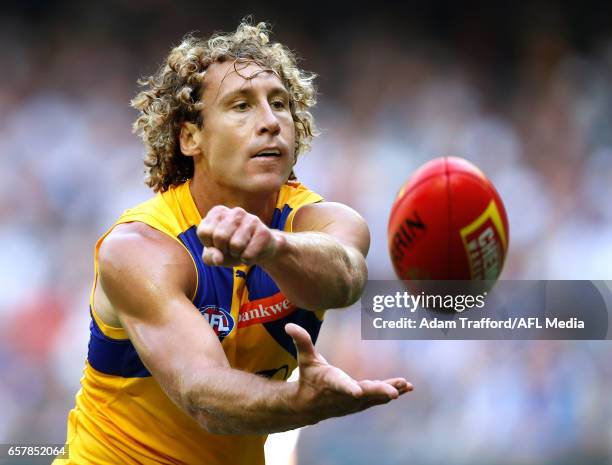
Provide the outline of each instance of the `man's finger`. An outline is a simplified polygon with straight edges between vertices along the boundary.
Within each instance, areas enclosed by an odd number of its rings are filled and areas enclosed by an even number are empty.
[[[241,217],[233,214],[228,214],[218,222],[212,233],[213,246],[218,249],[224,254],[228,253],[228,244],[239,227],[241,222]]]
[[[413,390],[414,389],[413,385],[404,378],[399,377],[397,378],[392,378],[384,380],[384,382],[391,385],[397,389],[400,395]]]
[[[298,352],[298,357],[302,359],[302,360],[314,358],[316,354],[310,335],[306,330],[294,323],[288,323],[285,327],[286,332],[293,340]]]
[[[399,393],[397,389],[393,386],[384,382],[380,381],[363,380],[358,382],[363,391],[364,396],[371,396],[375,397],[382,396],[386,396],[391,399],[395,399],[399,397]]]
[[[348,395],[354,398],[361,398],[364,393],[358,382],[356,381],[341,369],[334,367],[327,379],[327,381],[332,389],[342,394]]]
[[[205,247],[202,257],[205,264],[211,266],[218,266],[222,264],[224,260],[224,256],[221,251],[214,247]]]
[[[224,217],[226,213],[227,209],[219,207],[214,207],[199,224],[196,232],[201,242],[206,246],[213,246],[213,241],[212,236],[215,229],[217,225]]]
[[[272,233],[267,229],[258,228],[256,229],[246,247],[240,256],[244,263],[250,263],[254,260],[259,257],[273,239]]]
[[[242,254],[249,243],[257,224],[255,221],[247,219],[236,229],[229,242],[228,247],[229,252],[232,257],[239,258]]]

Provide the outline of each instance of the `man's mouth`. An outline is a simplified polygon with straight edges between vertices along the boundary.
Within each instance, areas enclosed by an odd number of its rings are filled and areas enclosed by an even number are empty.
[[[252,158],[261,158],[274,157],[276,158],[281,157],[281,153],[279,149],[275,148],[270,148],[272,149],[265,149],[252,156]]]

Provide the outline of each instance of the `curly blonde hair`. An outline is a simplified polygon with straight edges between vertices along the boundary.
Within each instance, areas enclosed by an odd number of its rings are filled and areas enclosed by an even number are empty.
[[[133,125],[134,132],[140,135],[146,145],[145,166],[145,183],[156,192],[167,190],[170,186],[177,185],[193,177],[194,167],[192,158],[181,154],[179,143],[180,128],[183,122],[194,122],[201,128],[203,104],[201,99],[206,71],[212,63],[230,60],[239,61],[245,60],[254,62],[263,68],[271,70],[277,74],[290,95],[290,109],[295,125],[295,157],[309,149],[311,141],[316,134],[314,119],[309,109],[316,104],[316,92],[313,82],[316,75],[298,68],[296,55],[281,43],[269,43],[270,27],[262,22],[253,26],[248,19],[242,21],[235,32],[226,34],[218,33],[206,40],[187,35],[179,46],[173,48],[164,63],[154,75],[137,81],[145,89],[138,93],[130,104],[141,113]]]

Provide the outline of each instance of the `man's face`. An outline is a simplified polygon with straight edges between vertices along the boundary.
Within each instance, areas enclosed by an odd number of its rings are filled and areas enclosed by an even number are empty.
[[[203,172],[203,178],[223,188],[229,188],[245,192],[260,193],[278,190],[287,180],[294,163],[295,128],[289,105],[289,95],[278,76],[251,62],[230,62],[210,64],[205,78],[203,119],[199,145],[202,153],[198,166]]]

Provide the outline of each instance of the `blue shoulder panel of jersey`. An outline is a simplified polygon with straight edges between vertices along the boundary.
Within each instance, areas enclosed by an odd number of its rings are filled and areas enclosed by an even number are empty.
[[[233,268],[229,267],[212,267],[205,264],[202,259],[202,254],[204,249],[203,245],[197,236],[197,227],[193,226],[178,236],[190,253],[195,262],[198,274],[198,287],[194,301],[194,305],[199,308],[205,305],[215,305],[229,312],[231,311],[232,296],[233,288]]]
[[[292,209],[289,205],[285,204],[283,207],[282,212],[280,209],[276,208],[274,212],[272,222],[270,226],[273,229],[284,230],[285,225],[289,215],[292,211]]]

